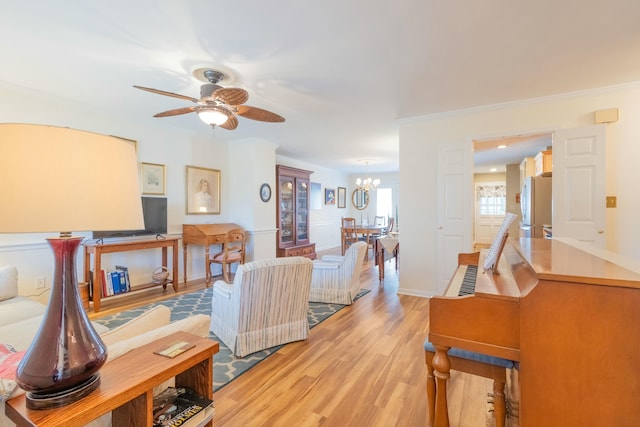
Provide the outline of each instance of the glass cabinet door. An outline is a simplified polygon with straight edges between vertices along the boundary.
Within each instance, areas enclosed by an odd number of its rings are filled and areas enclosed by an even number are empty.
[[[294,179],[291,177],[281,176],[279,186],[280,195],[279,199],[281,205],[279,210],[280,214],[279,222],[280,224],[280,237],[281,243],[292,243],[294,238]]]
[[[309,184],[307,180],[297,179],[296,182],[296,237],[297,243],[301,243],[301,241],[306,241],[309,239],[308,234],[308,210],[309,188]]]

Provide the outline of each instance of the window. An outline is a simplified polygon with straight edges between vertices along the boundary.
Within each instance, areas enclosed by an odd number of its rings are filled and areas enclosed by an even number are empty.
[[[503,184],[482,184],[476,186],[476,200],[478,207],[478,213],[481,215],[506,215],[506,186]]]
[[[376,191],[376,216],[383,216],[386,218],[393,217],[392,200],[392,188],[378,188]]]

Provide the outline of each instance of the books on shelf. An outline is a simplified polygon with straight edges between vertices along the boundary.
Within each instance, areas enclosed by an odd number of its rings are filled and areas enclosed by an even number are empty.
[[[197,393],[192,389],[183,387],[170,387],[165,390],[153,398],[153,427],[172,427],[176,426],[197,427],[207,423],[213,416],[215,412],[214,404],[213,400],[207,398]]]
[[[124,292],[128,292],[131,290],[131,286],[129,276],[128,268],[124,266],[118,265],[114,266],[121,276],[120,278],[122,287],[124,290]]]
[[[104,297],[115,295],[128,292],[131,290],[131,286],[129,278],[128,268],[126,267],[117,265],[114,270],[109,270],[109,271],[102,269],[100,273],[102,289],[101,296]],[[93,299],[93,288],[94,272],[90,270],[89,279],[89,286],[90,298]]]

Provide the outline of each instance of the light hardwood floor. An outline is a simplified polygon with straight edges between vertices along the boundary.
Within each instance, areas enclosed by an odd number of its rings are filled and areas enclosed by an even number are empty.
[[[377,270],[370,259],[361,275],[361,287],[372,291],[350,306],[346,307],[313,329],[308,340],[289,344],[214,394],[216,405],[215,426],[326,426],[351,427],[426,426],[428,417],[426,394],[426,370],[423,347],[428,327],[428,299],[397,294],[398,276],[392,260],[386,263],[384,284],[379,284]],[[488,380],[463,374],[452,372],[449,388],[449,407],[451,426],[471,427],[485,426],[486,392],[491,388]],[[163,293],[158,291],[159,296],[146,295],[144,302],[174,296],[173,291]],[[195,283],[185,287],[190,291],[203,287],[203,283]],[[125,307],[109,308],[98,314],[105,315]],[[140,305],[134,301],[127,306]]]

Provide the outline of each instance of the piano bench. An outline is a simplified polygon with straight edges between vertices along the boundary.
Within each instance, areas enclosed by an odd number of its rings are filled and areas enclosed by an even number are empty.
[[[518,368],[517,364],[513,361],[483,354],[455,348],[451,348],[447,353],[450,364],[450,369],[461,372],[488,378],[493,380],[494,408],[494,414],[496,422],[496,427],[504,427],[506,419],[506,404],[504,391],[506,382],[506,369]],[[428,371],[427,386],[427,390],[429,410],[429,426],[433,426],[435,418],[436,396],[436,385],[432,361],[436,351],[434,347],[427,339],[424,344],[425,356]]]

